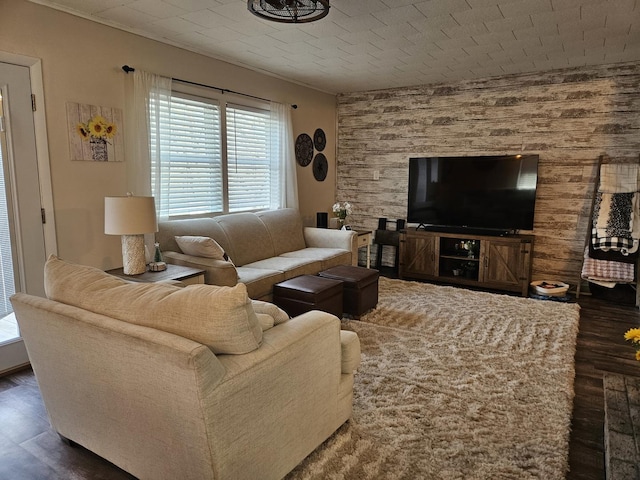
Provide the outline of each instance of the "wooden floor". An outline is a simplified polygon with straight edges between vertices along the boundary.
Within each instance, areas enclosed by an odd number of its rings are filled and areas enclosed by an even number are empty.
[[[640,376],[640,362],[635,360],[635,351],[622,337],[629,328],[640,327],[640,313],[636,307],[626,307],[581,296],[580,329],[577,342],[575,392],[570,449],[570,472],[567,478],[574,479],[604,480],[604,451],[603,447],[604,407],[604,400],[602,376],[603,372],[613,372],[631,376]]]
[[[576,369],[574,411],[570,447],[570,472],[567,479],[604,480],[603,429],[603,396],[602,373],[606,371],[640,376],[640,363],[635,360],[633,348],[624,343],[623,334],[628,328],[640,326],[640,314],[636,308],[619,306],[582,296],[579,302],[582,308],[576,358]],[[132,479],[130,475],[82,448],[72,448],[61,442],[55,432],[50,428],[35,379],[31,370],[25,370],[0,379],[0,480],[61,479]]]

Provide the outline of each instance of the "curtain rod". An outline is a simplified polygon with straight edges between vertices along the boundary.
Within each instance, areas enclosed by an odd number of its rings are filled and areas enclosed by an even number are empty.
[[[226,93],[230,93],[252,98],[268,102],[271,102],[271,100],[264,98],[223,88],[190,81],[172,77],[171,78],[173,81],[208,88],[220,91],[222,94]],[[126,73],[134,72],[135,68],[131,67],[128,65],[123,65],[122,70]],[[290,108],[297,109],[297,104],[292,104]]]

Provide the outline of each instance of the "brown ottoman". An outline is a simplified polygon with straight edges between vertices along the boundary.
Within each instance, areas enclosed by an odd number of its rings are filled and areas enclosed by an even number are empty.
[[[356,266],[340,265],[318,273],[323,278],[338,280],[344,281],[343,298],[343,307],[344,313],[351,315],[357,319],[366,312],[371,309],[376,307],[378,300],[378,286],[379,272],[376,270]]]
[[[273,292],[273,302],[293,317],[312,310],[322,310],[341,318],[343,311],[343,288],[342,281],[310,275],[303,275],[274,285]]]

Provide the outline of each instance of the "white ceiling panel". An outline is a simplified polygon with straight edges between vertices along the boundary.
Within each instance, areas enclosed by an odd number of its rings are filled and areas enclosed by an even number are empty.
[[[133,9],[154,17],[165,18],[179,16],[187,12],[188,11],[180,7],[163,1],[153,0],[139,0],[132,2],[129,6]]]
[[[101,17],[109,21],[133,27],[141,27],[147,24],[151,20],[159,20],[163,17],[157,17],[147,14],[126,6],[119,6],[100,11]]]
[[[187,14],[181,16],[182,19],[191,22],[199,27],[210,28],[214,28],[221,25],[225,25],[229,23],[229,19],[209,9],[203,9],[201,10],[193,11]]]
[[[275,23],[257,18],[248,11],[245,0],[31,0],[66,12],[252,69],[267,73],[331,93],[357,91],[470,79],[575,66],[582,66],[633,61],[640,61],[640,0],[330,0],[331,8],[328,16],[314,23],[293,25]]]

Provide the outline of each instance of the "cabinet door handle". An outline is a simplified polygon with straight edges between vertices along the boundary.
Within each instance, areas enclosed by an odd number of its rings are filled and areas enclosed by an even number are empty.
[[[489,264],[489,257],[485,256],[484,259],[484,264],[485,268],[488,268]]]

